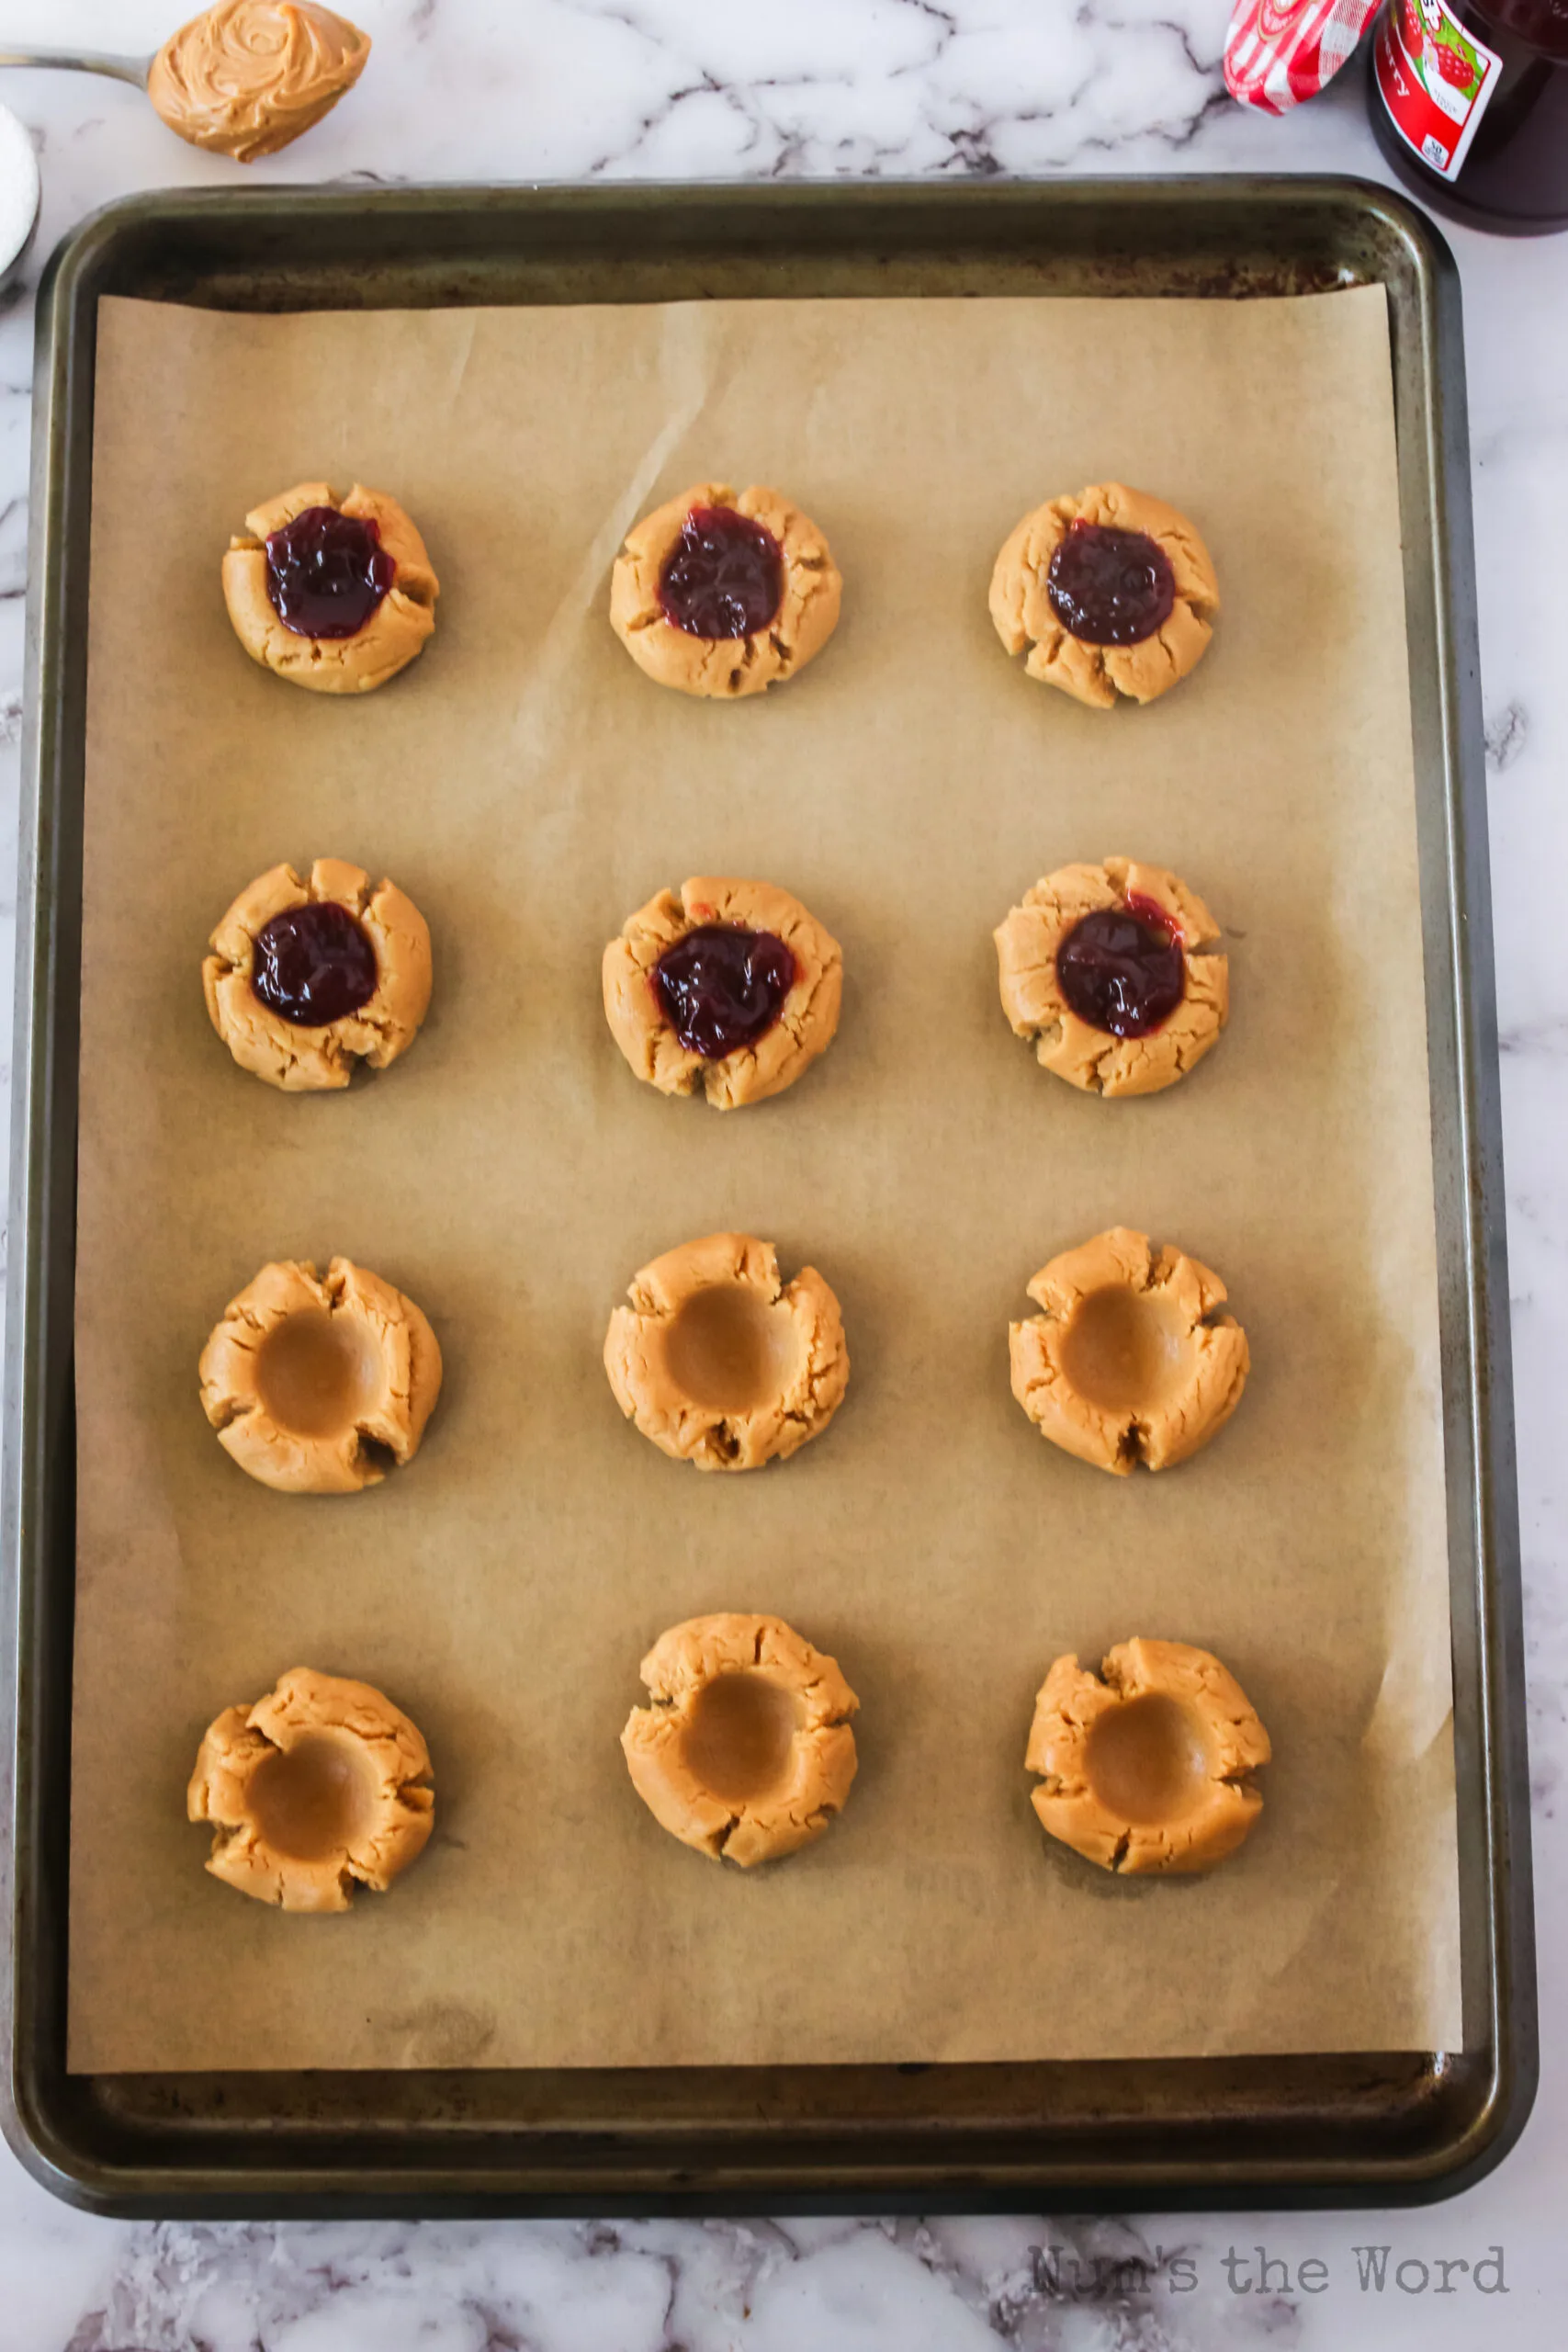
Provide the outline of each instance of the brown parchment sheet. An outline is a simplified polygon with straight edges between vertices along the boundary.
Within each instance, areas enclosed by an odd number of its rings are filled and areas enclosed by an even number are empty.
[[[83,2069],[981,2060],[1455,2046],[1460,2036],[1453,1780],[1428,1100],[1387,322],[1377,289],[1279,301],[866,300],[255,317],[106,300],[97,355],[81,1102],[80,1442],[69,2058]],[[1209,1880],[1117,1882],[1043,1839],[1021,1761],[1034,1691],[1050,1659],[1142,1633],[1210,1645],[1234,1668],[1275,1739],[1261,1828]],[[617,1745],[646,1645],[671,1622],[710,1610],[777,1611],[839,1658],[861,1698],[859,1783],[831,1835],[785,1864],[741,1875],[669,1839],[632,1793]],[[416,1718],[436,1758],[436,1837],[408,1877],[340,1918],[284,1917],[211,1881],[183,1791],[205,1723],[299,1662],[371,1679]],[[418,1461],[358,1498],[280,1497],[230,1464],[198,1409],[196,1358],[224,1303],[268,1259],[343,1251],[422,1303],[446,1351],[446,1388]],[[823,1272],[843,1302],[853,1377],[833,1428],[786,1465],[725,1478],[667,1461],[619,1417],[600,1363],[605,1321],[637,1268],[679,1240],[734,1227]],[[1048,1447],[1010,1397],[1006,1329],[1048,1256],[1119,1220],[1194,1251],[1227,1281],[1256,1367],[1234,1423],[1190,1465],[1116,1481]],[[1107,1105],[1043,1073],[999,1012],[991,929],[1043,872],[1117,852],[1172,865],[1217,911],[1233,963],[1232,1027],[1194,1077],[1160,1097]],[[640,1086],[614,1048],[598,999],[602,944],[657,888],[701,872],[770,877],[795,892],[844,944],[845,1010],[831,1052],[784,1097],[728,1117]],[[197,967],[209,928],[255,873],[328,853],[392,875],[430,919],[437,984],[424,1035],[392,1071],[333,1097],[286,1099],[235,1069],[206,1022]],[[1156,707],[1091,714],[1009,665],[985,608],[995,550],[1027,507],[1115,476],[1188,510],[1212,545],[1225,605],[1199,672]],[[752,703],[705,706],[650,684],[608,628],[607,571],[623,531],[654,502],[704,478],[779,485],[826,530],[846,580],[840,630],[811,669]],[[423,529],[443,583],[435,639],[410,673],[364,699],[304,695],[249,663],[224,616],[218,559],[249,506],[301,478],[390,489]]]

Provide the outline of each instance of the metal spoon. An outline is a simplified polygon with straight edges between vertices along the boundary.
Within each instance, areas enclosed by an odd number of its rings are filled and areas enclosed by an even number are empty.
[[[0,50],[0,67],[14,67],[77,70],[119,79],[145,90],[153,57],[139,58],[99,52],[51,48],[33,50]]]
[[[248,163],[289,142],[313,125],[357,77],[370,45],[367,38],[344,21],[341,29],[358,44],[347,79],[328,77],[325,99],[284,112],[275,137],[249,138],[237,146],[228,147],[217,132],[181,119],[152,100],[168,127],[197,147],[231,153],[236,162]],[[32,68],[75,70],[120,80],[150,95],[150,76],[164,51],[147,57],[51,47],[11,50],[0,47],[0,68]],[[176,42],[196,31],[204,19],[198,17],[174,38]],[[205,124],[213,108],[200,111],[200,124]],[[324,9],[318,12],[331,23],[338,22]],[[258,89],[257,96],[265,105],[265,92]],[[207,15],[220,15],[215,6]]]

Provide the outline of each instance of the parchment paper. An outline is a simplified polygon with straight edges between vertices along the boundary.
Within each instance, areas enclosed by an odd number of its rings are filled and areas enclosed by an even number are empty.
[[[1386,318],[1379,290],[1278,302],[855,301],[253,317],[106,301],[97,364],[81,1130],[78,1573],[70,2060],[78,2068],[988,2059],[1454,2045],[1460,2036],[1447,1603],[1426,1051]],[[785,1866],[741,1876],[670,1840],[633,1796],[616,1744],[645,1645],[670,1622],[712,1609],[777,1610],[840,1658],[862,1698],[860,1782],[834,1833]],[[1030,1812],[1022,1747],[1045,1664],[1142,1632],[1212,1645],[1235,1671],[1275,1737],[1261,1830],[1208,1881],[1118,1883],[1046,1844]],[[414,1714],[437,1759],[438,1833],[415,1872],[339,1920],[283,1917],[208,1879],[183,1790],[204,1724],[299,1661],[372,1679]],[[784,1468],[710,1478],[666,1460],[619,1418],[599,1362],[605,1319],[638,1265],[680,1239],[734,1226],[822,1269],[843,1301],[854,1374],[834,1428]],[[418,1462],[357,1499],[288,1498],[247,1481],[199,1412],[196,1357],[222,1305],[267,1259],[338,1251],[388,1275],[426,1307],[446,1350],[447,1387]],[[1220,1270],[1253,1342],[1254,1377],[1235,1423],[1190,1466],[1115,1482],[1046,1446],[1010,1398],[1006,1325],[1046,1257],[1117,1220],[1179,1242]],[[1043,871],[1112,852],[1172,865],[1228,927],[1235,1017],[1224,1045],[1190,1080],[1157,1099],[1107,1106],[1042,1073],[1000,1015],[990,929]],[[770,876],[797,892],[844,943],[847,994],[839,1042],[794,1091],[729,1118],[640,1087],[616,1055],[598,1002],[601,944],[654,889],[702,871]],[[433,1014],[405,1061],[345,1096],[286,1100],[237,1070],[207,1026],[197,969],[209,929],[255,872],[328,853],[392,874],[428,914],[438,963]],[[1195,516],[1215,553],[1226,605],[1211,657],[1157,707],[1093,715],[1009,666],[985,611],[994,551],[1028,505],[1111,474],[1153,489]],[[750,706],[705,707],[652,686],[607,628],[607,570],[622,531],[653,501],[704,477],[782,484],[827,530],[847,581],[840,632],[809,673]],[[363,701],[308,696],[253,667],[229,632],[217,560],[249,505],[299,478],[360,479],[400,494],[426,535],[443,585],[434,644],[407,676]]]

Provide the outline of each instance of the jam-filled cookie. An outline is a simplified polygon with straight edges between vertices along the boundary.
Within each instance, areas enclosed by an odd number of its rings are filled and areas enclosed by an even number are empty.
[[[421,1308],[384,1280],[342,1258],[333,1258],[323,1279],[308,1261],[270,1263],[230,1303],[201,1353],[199,1374],[202,1406],[224,1449],[250,1476],[282,1492],[350,1494],[381,1480],[389,1464],[401,1467],[415,1455],[441,1389],[442,1362],[438,1341]]]
[[[1123,1873],[1192,1873],[1212,1868],[1236,1849],[1255,1825],[1264,1802],[1250,1776],[1271,1759],[1270,1741],[1255,1710],[1229,1671],[1211,1653],[1184,1644],[1135,1637],[1111,1649],[1098,1679],[1069,1654],[1054,1661],[1039,1691],[1025,1757],[1026,1770],[1043,1778],[1031,1801],[1046,1832],[1102,1868]]]
[[[1228,1015],[1228,958],[1217,949],[1218,928],[1204,903],[1169,871],[1113,856],[1100,865],[1070,865],[1037,881],[995,933],[1002,1007],[1016,1035],[1035,1042],[1040,1065],[1076,1086],[1113,1099],[1161,1091],[1183,1078],[1216,1043]]]
[[[784,1284],[773,1246],[746,1234],[718,1233],[679,1246],[641,1269],[629,1286],[630,1304],[614,1310],[603,1351],[606,1372],[621,1411],[660,1450],[704,1471],[748,1471],[787,1458],[825,1430],[843,1398],[849,1377],[849,1359],[838,1299],[824,1279],[809,1266]]]
[[[1121,695],[1146,704],[1190,673],[1208,647],[1221,600],[1213,561],[1196,527],[1175,509],[1147,493],[1112,481],[1050,501],[1025,516],[1003,545],[993,571],[988,605],[998,636],[1010,656],[1027,652],[1027,675],[1057,686],[1089,707],[1110,709]]]
[[[635,1789],[663,1828],[696,1850],[745,1866],[786,1856],[822,1835],[843,1807],[858,1765],[852,1720],[860,1704],[836,1663],[777,1617],[723,1613],[694,1619],[667,1631],[640,1663],[652,1704],[632,1711],[620,1740]]]
[[[840,1017],[842,970],[840,946],[795,898],[770,883],[704,876],[687,879],[679,894],[666,889],[632,915],[604,953],[602,977],[606,1018],[620,1050],[637,1075],[667,1095],[705,1092],[709,1103],[722,1111],[762,1101],[787,1089],[832,1040]]]
[[[287,864],[268,870],[236,899],[213,933],[201,976],[212,1023],[240,1066],[285,1091],[344,1089],[358,1065],[383,1069],[412,1045],[428,1008],[432,984],[431,944],[425,920],[403,892],[387,879],[374,886],[367,871],[341,860],[317,859],[307,880]]]
[[[1245,1332],[1224,1307],[1226,1287],[1210,1269],[1173,1248],[1156,1249],[1145,1235],[1118,1227],[1048,1261],[1027,1286],[1043,1313],[1010,1327],[1011,1382],[1014,1396],[1045,1439],[1078,1459],[1120,1476],[1141,1464],[1156,1472],[1183,1461],[1205,1446],[1236,1409],[1251,1362]]]
[[[613,569],[610,605],[611,625],[640,668],[658,683],[697,696],[728,699],[756,694],[794,675],[825,646],[839,619],[842,581],[822,533],[779,492],[756,485],[739,493],[726,484],[696,484],[645,516],[628,535]]]
[[[420,1731],[382,1692],[368,1685],[297,1667],[254,1706],[230,1706],[215,1719],[203,1737],[187,1792],[188,1819],[215,1825],[208,1871],[242,1893],[294,1913],[346,1911],[356,1883],[382,1893],[423,1852],[434,1825],[434,1800],[429,1753]]]
[[[300,483],[251,512],[222,561],[222,586],[231,620],[241,643],[254,661],[298,685],[326,694],[367,692],[383,684],[415,660],[434,630],[438,583],[420,533],[395,497],[357,484],[339,502],[326,482]]]

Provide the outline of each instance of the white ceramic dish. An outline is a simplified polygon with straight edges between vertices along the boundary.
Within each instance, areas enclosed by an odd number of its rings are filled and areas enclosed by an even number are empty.
[[[40,179],[31,137],[24,124],[7,109],[0,106],[0,290],[8,285],[24,260],[36,230],[40,206]]]

